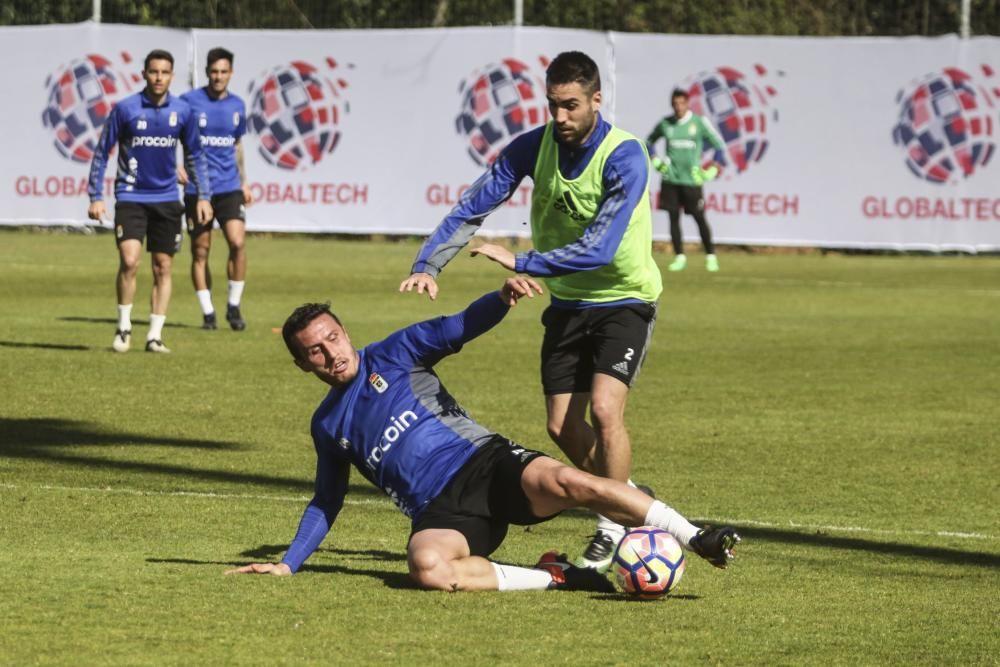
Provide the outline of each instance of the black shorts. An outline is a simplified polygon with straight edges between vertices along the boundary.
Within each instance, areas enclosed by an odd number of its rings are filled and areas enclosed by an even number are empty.
[[[434,498],[412,524],[411,535],[425,529],[453,529],[465,536],[472,555],[487,557],[499,547],[506,535],[509,524],[530,525],[545,521],[553,517],[538,517],[533,514],[521,483],[523,471],[531,461],[546,454],[524,448],[497,434],[473,455],[438,496]]]
[[[148,236],[147,251],[172,255],[180,251],[182,238],[182,226],[181,219],[184,209],[183,205],[179,202],[142,203],[136,202],[115,202],[115,229],[116,245],[126,240],[138,240],[141,244]]]
[[[541,352],[541,372],[544,395],[591,392],[593,374],[600,373],[615,377],[631,387],[638,375],[650,342],[656,319],[656,305],[644,303],[576,309],[561,308],[551,305],[542,313],[542,323],[545,329]]]
[[[675,211],[681,208],[688,214],[692,215],[704,209],[704,198],[702,186],[693,186],[674,184],[662,182],[657,205],[660,210]]]
[[[220,227],[226,222],[236,219],[245,222],[246,218],[244,193],[240,190],[217,194],[212,196],[210,201],[214,212],[214,220],[219,221]],[[197,206],[198,199],[196,195],[186,194],[184,199],[186,220],[188,233],[193,237],[212,230],[212,220],[203,225],[198,223]]]

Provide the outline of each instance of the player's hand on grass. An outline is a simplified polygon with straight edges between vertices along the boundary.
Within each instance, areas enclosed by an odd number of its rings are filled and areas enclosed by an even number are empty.
[[[524,297],[533,298],[536,293],[540,295],[543,293],[542,287],[533,278],[522,276],[514,276],[516,277],[507,278],[500,291],[500,295],[505,304],[511,306],[515,306],[520,299]]]
[[[199,224],[203,225],[211,222],[213,218],[214,214],[211,204],[208,200],[199,200],[197,203],[197,215]]]
[[[496,262],[511,271],[515,270],[515,257],[514,253],[502,246],[490,243],[486,243],[476,248],[472,249],[470,253],[472,257],[482,255]]]
[[[88,218],[95,220],[100,221],[106,216],[106,208],[103,200],[98,200],[90,203],[88,210]]]
[[[231,569],[225,572],[226,575],[239,574],[268,574],[276,576],[290,576],[292,573],[288,565],[284,563],[254,563],[237,568]]]
[[[412,274],[400,284],[399,292],[412,292],[415,288],[418,294],[423,294],[425,290],[431,300],[435,300],[438,292],[438,287],[435,278],[427,273],[420,272]]]

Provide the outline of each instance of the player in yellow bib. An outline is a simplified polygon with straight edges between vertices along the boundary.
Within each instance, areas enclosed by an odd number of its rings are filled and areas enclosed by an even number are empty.
[[[604,121],[599,112],[602,100],[599,69],[592,59],[579,51],[559,54],[545,72],[551,122],[515,138],[427,239],[400,291],[416,291],[436,298],[438,273],[471,239],[487,215],[510,197],[525,177],[532,178],[531,227],[534,249],[516,255],[502,246],[487,243],[471,250],[515,272],[543,278],[551,294],[551,303],[542,316],[544,328],[541,375],[547,410],[547,431],[576,467],[601,476],[628,482],[631,468],[631,445],[624,421],[625,402],[642,364],[654,328],[657,301],[662,289],[661,276],[652,256],[648,155],[642,141]],[[601,516],[594,537],[576,564],[605,570],[624,528]]]

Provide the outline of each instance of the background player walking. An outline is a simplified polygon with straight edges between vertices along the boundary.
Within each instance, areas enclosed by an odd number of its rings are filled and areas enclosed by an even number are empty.
[[[116,144],[118,149],[118,168],[115,183],[115,235],[120,259],[116,280],[118,303],[118,322],[112,348],[119,353],[130,349],[132,330],[131,314],[136,288],[136,279],[143,243],[148,234],[148,249],[152,258],[153,282],[149,331],[145,350],[164,354],[170,351],[162,342],[162,334],[172,290],[172,259],[181,246],[183,206],[179,200],[177,181],[177,145],[179,139],[187,156],[195,197],[193,214],[202,222],[211,220],[213,214],[209,200],[211,195],[206,162],[199,137],[197,120],[186,102],[168,93],[173,76],[174,57],[165,50],[152,50],[144,61],[145,90],[124,99],[113,108],[104,126],[91,164],[88,193],[91,201],[87,217],[102,221],[106,216],[102,185],[109,154]]]
[[[206,70],[208,85],[185,93],[182,97],[194,110],[201,133],[201,142],[207,158],[214,213],[229,246],[229,254],[227,263],[228,291],[226,318],[232,329],[239,331],[246,328],[240,305],[245,283],[247,261],[245,247],[245,207],[252,203],[252,195],[246,180],[242,139],[246,131],[246,113],[244,101],[227,89],[233,73],[233,53],[223,48],[213,48],[208,52]],[[197,216],[197,192],[193,182],[189,182],[182,168],[179,172],[179,179],[185,183],[185,208],[192,255],[191,277],[202,312],[204,329],[217,329],[217,319],[211,296],[212,279],[208,262],[212,236],[212,220],[202,223]]]

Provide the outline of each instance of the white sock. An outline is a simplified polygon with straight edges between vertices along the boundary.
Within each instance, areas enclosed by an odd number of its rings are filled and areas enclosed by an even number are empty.
[[[686,518],[659,500],[654,500],[652,505],[648,511],[645,520],[645,524],[659,527],[673,536],[685,547],[689,547],[690,540],[697,532],[699,528],[688,522]]]
[[[686,255],[683,253],[679,253],[681,254],[677,254],[675,257],[676,260],[686,260]]]
[[[212,303],[210,290],[206,289],[204,290],[197,290],[196,295],[204,315],[209,315],[214,313],[214,307]]]
[[[147,340],[162,340],[162,332],[166,317],[165,315],[151,314],[149,318],[150,326],[147,336]]]
[[[133,306],[132,304],[123,305],[122,303],[117,306],[118,310],[118,329],[122,331],[130,331],[132,327],[131,322],[131,314]]]
[[[623,537],[626,531],[626,527],[613,521],[602,514],[598,514],[597,530],[604,532],[610,535],[618,541]],[[637,488],[632,479],[626,480],[627,485],[633,488]]]
[[[235,281],[229,280],[228,285],[229,289],[228,294],[228,305],[239,306],[244,288],[245,285],[245,281]]]
[[[529,568],[507,565],[501,565],[495,562],[491,562],[496,574],[498,585],[498,591],[542,590],[546,590],[552,581],[552,575],[546,570]]]
[[[716,257],[714,253],[710,254],[707,254],[706,256],[706,260],[711,259],[715,259]]]

